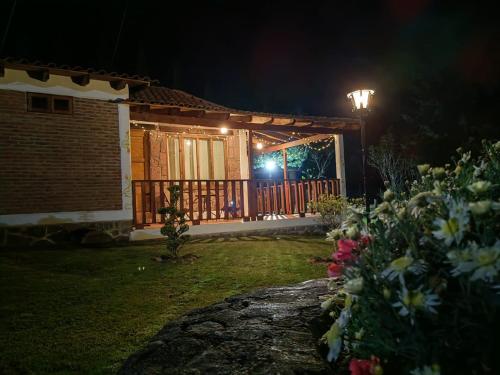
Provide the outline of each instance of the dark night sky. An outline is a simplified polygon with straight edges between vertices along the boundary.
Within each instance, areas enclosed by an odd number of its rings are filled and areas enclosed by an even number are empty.
[[[173,2],[169,1],[38,1],[18,0],[2,55],[22,57],[143,74],[159,79],[164,85],[179,88],[225,105],[239,108],[276,112],[335,115],[349,112],[343,95],[350,87],[361,83],[370,84],[381,92],[380,103],[404,86],[418,68],[459,71],[464,80],[476,80],[497,84],[499,79],[498,28],[492,7],[465,5],[448,6],[425,0],[365,2],[353,1],[226,1],[222,0]],[[0,32],[4,35],[12,0],[2,0],[0,8]],[[126,12],[114,62],[113,54],[124,12]]]
[[[496,103],[500,102],[500,28],[494,7],[483,2],[438,2],[429,0],[341,1],[241,1],[235,0],[187,1],[93,1],[17,0],[7,36],[5,32],[13,0],[1,0],[0,5],[0,34],[5,42],[0,55],[20,57],[146,75],[160,80],[163,85],[180,89],[230,107],[266,112],[320,115],[350,115],[350,108],[345,98],[346,92],[362,84],[377,89],[377,109],[369,127],[368,143],[374,143],[388,125],[397,124],[402,112],[404,94],[417,77],[435,74],[453,76],[451,94],[480,90],[489,99],[481,104],[490,112],[479,121],[492,123],[497,117]],[[472,117],[486,112],[478,100],[474,105],[465,97],[453,105],[447,132],[453,134],[463,105],[474,107]],[[351,137],[347,142],[347,163],[359,166],[359,140]],[[434,158],[440,162],[465,137],[457,136],[449,147]]]

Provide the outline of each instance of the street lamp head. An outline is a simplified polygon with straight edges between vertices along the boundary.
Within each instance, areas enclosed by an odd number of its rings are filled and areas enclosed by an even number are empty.
[[[361,90],[356,90],[347,94],[347,98],[351,101],[353,107],[353,111],[365,111],[370,110],[372,105],[371,101],[372,97],[375,93],[375,91],[371,89],[359,89]]]

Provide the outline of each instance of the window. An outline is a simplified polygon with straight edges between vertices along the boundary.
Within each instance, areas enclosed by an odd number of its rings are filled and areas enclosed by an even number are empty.
[[[174,180],[180,179],[180,166],[179,157],[180,153],[179,148],[179,138],[168,137],[168,175],[170,179],[176,179]]]
[[[197,138],[189,138],[170,136],[168,139],[168,148],[167,152],[168,156],[168,173],[169,179],[176,180],[180,179],[207,180],[212,179],[225,180],[225,141],[201,137]]]
[[[28,93],[28,111],[37,112],[49,113],[68,114],[72,114],[73,106],[72,98],[70,97],[52,95],[44,94],[32,93]]]
[[[213,168],[214,174],[213,179],[220,180],[225,179],[225,159],[224,146],[224,142],[220,140],[213,140]]]
[[[184,167],[185,179],[198,179],[198,165],[197,160],[198,162],[197,153],[197,143],[195,139],[185,138],[184,141]]]

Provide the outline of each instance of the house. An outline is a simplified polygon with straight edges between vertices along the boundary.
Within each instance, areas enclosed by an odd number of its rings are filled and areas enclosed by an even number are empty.
[[[257,220],[268,214],[303,215],[308,209],[308,202],[316,200],[321,194],[345,194],[345,174],[343,162],[343,132],[359,130],[357,119],[299,116],[250,112],[227,108],[180,91],[158,86],[150,78],[7,58],[0,61],[0,240],[3,246],[70,242],[87,243],[104,242],[127,239],[131,229],[160,224],[164,218],[155,212],[169,200],[168,187],[174,184],[182,187],[181,207],[186,211],[192,225],[203,224],[210,221]],[[337,179],[319,180],[257,180],[253,178],[253,154],[282,151],[286,160],[286,148],[327,139],[335,143]]]

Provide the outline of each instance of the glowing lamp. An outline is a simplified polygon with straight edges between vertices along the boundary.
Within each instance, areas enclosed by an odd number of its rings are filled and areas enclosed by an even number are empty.
[[[265,168],[269,171],[273,171],[276,167],[276,162],[273,160],[267,160],[265,164]]]
[[[190,146],[191,145],[191,141],[189,140],[187,140],[186,143],[187,146]]]
[[[256,148],[259,150],[263,149],[263,144],[260,142],[259,141],[256,145]]]
[[[223,134],[227,134],[228,132],[228,128],[224,127],[221,127],[220,129],[220,133]]]
[[[347,98],[351,101],[353,107],[353,111],[362,110],[367,110],[371,109],[371,101],[373,94],[374,96],[375,91],[370,89],[362,89],[351,92],[347,94]]]

